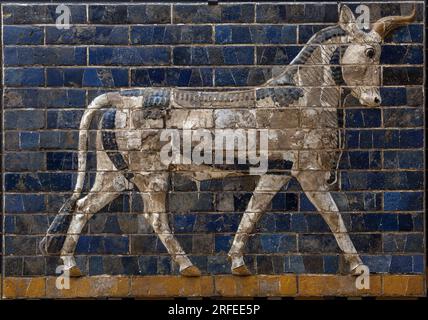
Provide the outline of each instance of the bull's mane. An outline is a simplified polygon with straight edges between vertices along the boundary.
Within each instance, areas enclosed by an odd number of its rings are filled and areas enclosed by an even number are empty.
[[[346,35],[346,31],[336,25],[325,28],[319,31],[314,35],[310,39],[305,46],[297,55],[287,67],[285,71],[268,81],[265,85],[295,85],[293,80],[294,76],[298,69],[298,66],[305,64],[319,46],[325,42],[333,38]],[[333,74],[337,69],[333,70]]]

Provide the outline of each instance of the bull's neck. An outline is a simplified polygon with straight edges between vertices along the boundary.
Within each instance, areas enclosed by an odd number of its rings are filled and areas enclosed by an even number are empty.
[[[298,104],[303,107],[313,107],[338,108],[340,103],[340,88],[335,82],[331,65],[332,56],[336,50],[340,45],[342,37],[338,37],[330,38],[321,44],[316,46],[316,48],[303,64],[298,65],[299,70],[296,74],[294,79],[297,87],[298,86],[304,89],[304,95],[300,100]]]

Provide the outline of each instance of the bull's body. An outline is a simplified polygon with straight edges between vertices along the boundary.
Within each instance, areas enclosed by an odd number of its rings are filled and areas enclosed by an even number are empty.
[[[358,79],[359,62],[351,54],[362,52],[364,61],[380,57],[365,54],[367,43],[373,42],[374,51],[382,38],[376,33],[363,34],[353,28],[353,15],[346,6],[341,15],[341,27],[329,27],[316,34],[288,67],[261,87],[240,91],[221,91],[213,92],[186,90],[171,88],[153,88],[129,90],[101,95],[92,102],[81,120],[79,146],[79,173],[74,194],[61,210],[42,243],[41,249],[52,253],[60,252],[65,265],[75,275],[80,274],[73,257],[80,232],[90,217],[134,184],[141,193],[144,204],[144,215],[184,275],[193,276],[200,275],[199,271],[191,262],[170,230],[167,219],[166,199],[169,188],[169,177],[171,172],[179,172],[197,181],[209,179],[248,174],[250,169],[248,165],[222,164],[165,163],[161,158],[161,132],[166,129],[204,129],[216,134],[217,129],[267,129],[269,139],[267,150],[257,150],[268,153],[269,164],[266,172],[261,173],[255,190],[241,221],[229,253],[233,274],[244,275],[249,273],[243,259],[243,252],[250,233],[276,193],[284,187],[292,177],[296,178],[308,198],[322,215],[335,237],[351,270],[356,270],[362,262],[348,234],[336,204],[329,191],[337,176],[336,171],[342,149],[341,128],[342,119],[341,88],[344,79],[346,84],[356,86],[351,90],[364,104],[379,105],[377,70],[364,70],[367,84]],[[105,111],[96,137],[97,163],[97,175],[91,191],[80,200],[86,168],[87,137],[93,115],[100,109]],[[343,59],[358,66],[344,69],[343,77],[337,66],[340,62],[340,47],[352,40],[358,43],[354,48],[346,49]],[[62,231],[68,235],[59,238],[54,235]]]

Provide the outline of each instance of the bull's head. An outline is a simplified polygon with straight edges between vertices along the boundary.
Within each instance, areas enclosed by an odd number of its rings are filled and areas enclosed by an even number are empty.
[[[402,26],[414,21],[416,14],[415,8],[410,16],[391,16],[382,18],[374,23],[370,32],[364,32],[358,28],[353,13],[346,5],[341,8],[339,23],[340,27],[347,32],[349,43],[344,53],[341,61],[343,78],[347,86],[352,88],[351,93],[359,100],[362,105],[369,106],[377,106],[381,104],[380,90],[379,92],[381,70],[380,65],[381,43],[388,34],[397,27]]]

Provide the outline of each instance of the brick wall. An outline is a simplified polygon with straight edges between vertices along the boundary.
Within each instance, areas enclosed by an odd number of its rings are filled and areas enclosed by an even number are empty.
[[[59,292],[54,290],[55,268],[59,265],[58,257],[43,257],[37,246],[63,202],[71,195],[77,174],[78,125],[85,108],[93,98],[104,92],[136,87],[177,87],[220,88],[257,87],[272,77],[272,68],[289,64],[315,32],[338,22],[338,3],[319,4],[290,3],[284,4],[241,3],[212,6],[192,4],[70,4],[72,29],[59,31],[55,26],[55,5],[2,5],[3,40],[3,188],[4,192],[3,297],[56,296],[152,296],[147,288],[162,283],[158,295],[355,295],[355,290],[339,284],[353,282],[343,275],[340,251],[327,225],[294,180],[276,196],[250,239],[245,260],[255,276],[237,280],[231,276],[226,254],[256,183],[255,177],[211,180],[201,183],[199,193],[195,182],[174,174],[169,199],[170,225],[189,257],[204,275],[194,287],[180,278],[176,266],[141,214],[142,203],[136,190],[128,191],[94,216],[85,228],[77,246],[76,258],[80,268],[86,276],[76,281],[77,291]],[[353,104],[345,112],[346,149],[341,159],[339,181],[333,193],[355,246],[372,273],[372,295],[420,295],[424,293],[425,250],[424,229],[424,47],[423,4],[419,2],[417,21],[395,31],[386,39],[382,49],[382,107],[370,108]],[[383,16],[409,13],[409,3],[370,3],[372,22]],[[89,152],[88,189],[96,169],[94,152]],[[108,282],[108,288],[101,293],[87,284],[91,281]],[[128,282],[128,276],[144,276]],[[96,277],[105,274],[113,276],[109,279]],[[178,290],[185,283],[187,291]]]

